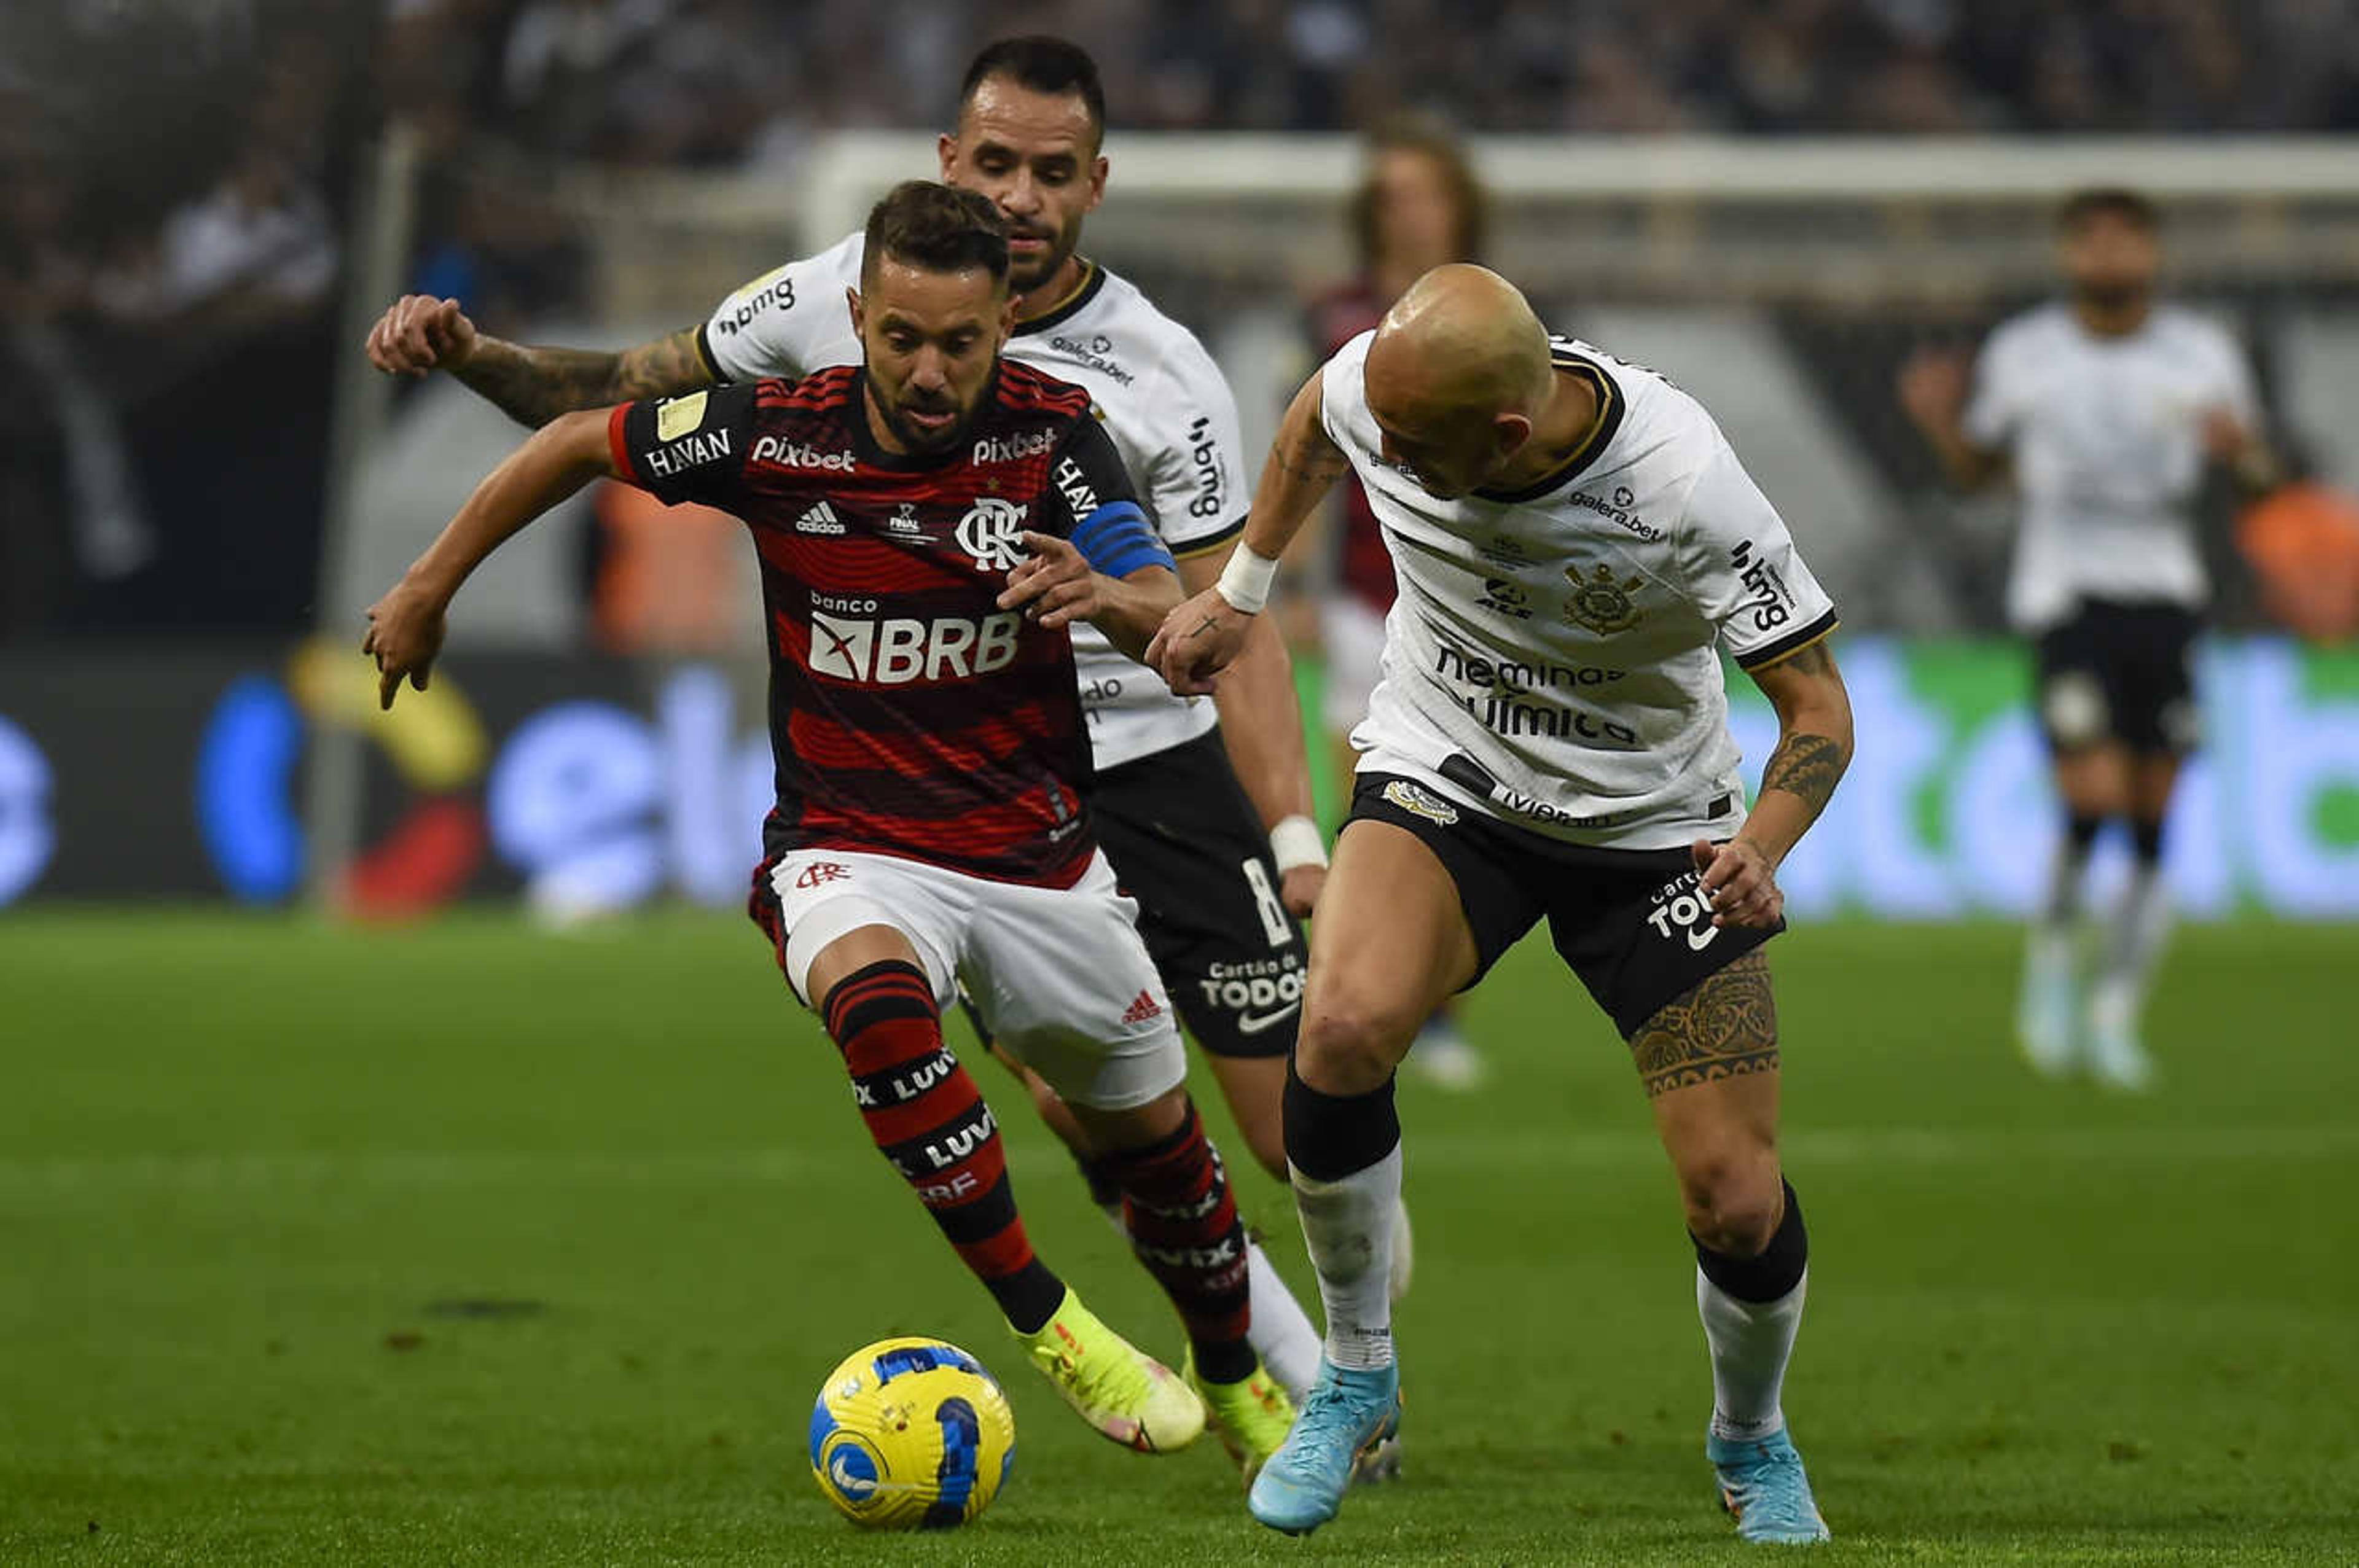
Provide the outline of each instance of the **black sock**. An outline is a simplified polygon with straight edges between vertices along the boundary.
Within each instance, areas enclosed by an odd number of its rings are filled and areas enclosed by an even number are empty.
[[[1781,1222],[1761,1252],[1751,1258],[1740,1258],[1715,1250],[1691,1236],[1699,1263],[1707,1278],[1721,1290],[1738,1300],[1757,1303],[1776,1301],[1789,1293],[1801,1280],[1808,1260],[1808,1236],[1798,1198],[1790,1184],[1783,1184],[1784,1211]]]
[[[2149,821],[2133,819],[2130,826],[2134,852],[2141,866],[2151,868],[2159,862],[2162,853],[2164,836],[2164,823],[2158,820]]]
[[[1375,1089],[1360,1096],[1334,1096],[1319,1091],[1302,1081],[1289,1058],[1283,1101],[1284,1137],[1288,1162],[1316,1181],[1338,1181],[1381,1161],[1401,1141],[1392,1076]]]

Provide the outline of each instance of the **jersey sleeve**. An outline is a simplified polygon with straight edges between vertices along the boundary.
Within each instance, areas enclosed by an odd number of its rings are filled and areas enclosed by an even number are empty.
[[[1198,555],[1223,546],[1243,530],[1250,500],[1239,415],[1233,392],[1212,356],[1190,336],[1166,355],[1161,381],[1153,397],[1154,429],[1165,438],[1151,460],[1145,500],[1162,535],[1175,555]]]
[[[1717,628],[1721,643],[1747,672],[1766,668],[1826,637],[1839,621],[1833,605],[1801,558],[1781,517],[1751,479],[1723,436],[1712,432],[1712,451],[1690,492],[1683,524],[1680,557],[1689,592],[1701,615]]]
[[[858,276],[861,236],[853,235],[827,251],[783,265],[747,283],[720,302],[699,333],[700,347],[722,381],[741,382],[770,377],[792,379],[838,362],[841,345],[853,336],[844,290]]]
[[[1093,411],[1077,418],[1053,455],[1041,531],[1070,538],[1097,573],[1119,579],[1149,567],[1174,568],[1173,556],[1150,525],[1114,443]]]
[[[1356,412],[1364,405],[1364,362],[1374,334],[1373,330],[1359,333],[1343,345],[1324,364],[1320,373],[1321,395],[1321,420],[1327,436],[1348,455],[1361,443],[1353,427]]]
[[[758,384],[747,384],[701,390],[680,396],[640,401],[616,407],[610,419],[609,438],[615,467],[641,487],[670,505],[691,501],[734,512],[739,504],[748,459]]]
[[[1977,355],[1973,370],[1969,396],[1961,422],[1962,432],[1972,444],[1991,452],[2007,447],[2021,418],[2020,396],[2016,372],[2017,359],[2015,335],[2004,327],[1991,335]]]

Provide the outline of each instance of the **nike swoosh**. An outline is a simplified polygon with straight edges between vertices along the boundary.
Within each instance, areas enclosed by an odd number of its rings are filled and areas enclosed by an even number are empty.
[[[874,1488],[874,1482],[852,1473],[843,1454],[838,1453],[831,1463],[831,1476],[840,1488],[850,1494],[858,1495]]]
[[[1687,939],[1691,950],[1701,951],[1719,935],[1722,928],[1717,926],[1707,926],[1700,935],[1692,929],[1687,932]]]
[[[1248,1035],[1261,1033],[1299,1011],[1300,1002],[1297,1000],[1276,1011],[1258,1016],[1248,1013],[1240,1013],[1237,1024],[1240,1033]]]

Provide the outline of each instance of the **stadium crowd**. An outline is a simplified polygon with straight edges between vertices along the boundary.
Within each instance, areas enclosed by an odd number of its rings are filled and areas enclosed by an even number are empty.
[[[1095,52],[1124,129],[1348,130],[1410,107],[1471,130],[1538,133],[2331,130],[2359,125],[2359,0],[875,0],[855,6],[799,0],[27,0],[0,13],[0,366],[47,391],[0,418],[0,635],[143,624],[291,627],[301,621],[315,557],[338,262],[360,149],[391,114],[419,127],[427,160],[415,286],[474,299],[493,324],[566,297],[582,258],[553,217],[447,175],[493,143],[535,157],[790,172],[814,135],[832,126],[930,124],[951,96],[959,65],[985,36],[1025,30],[1062,32]],[[245,416],[260,392],[288,383],[318,390],[270,423]],[[238,492],[187,481],[201,464],[240,474]],[[190,572],[222,560],[218,592],[190,594]]]

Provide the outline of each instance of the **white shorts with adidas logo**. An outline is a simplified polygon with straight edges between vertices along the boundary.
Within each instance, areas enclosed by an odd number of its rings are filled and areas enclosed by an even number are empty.
[[[780,962],[798,995],[805,997],[811,962],[830,944],[864,925],[890,925],[908,938],[929,979],[938,1005],[948,1008],[962,984],[997,1044],[1035,1070],[1069,1102],[1112,1111],[1145,1105],[1183,1081],[1185,1055],[1169,999],[1136,927],[1136,903],[1121,892],[1104,854],[1098,851],[1078,882],[1064,890],[1000,882],[896,857],[821,848],[788,850],[769,871],[786,938]]]

